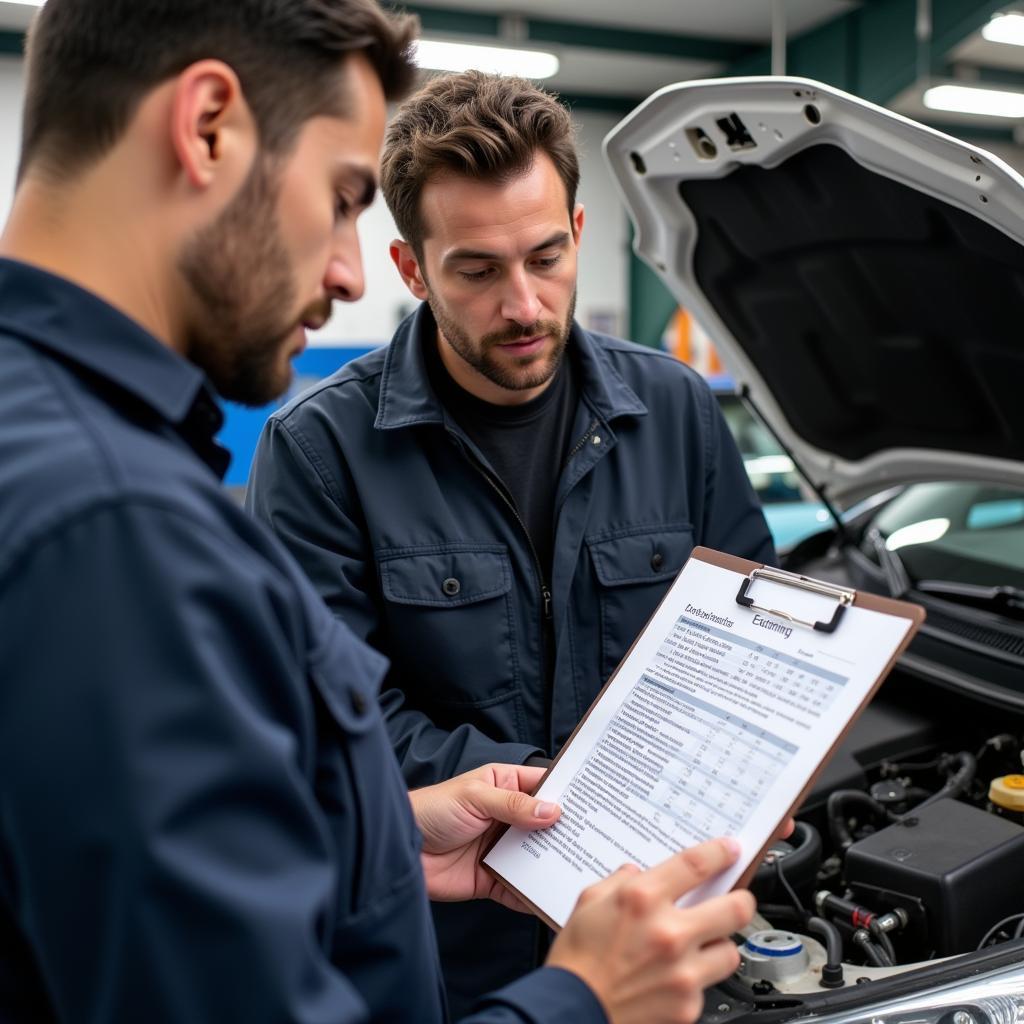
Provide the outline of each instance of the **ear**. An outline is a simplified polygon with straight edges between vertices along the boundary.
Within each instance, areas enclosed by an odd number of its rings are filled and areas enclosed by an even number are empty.
[[[574,244],[578,247],[579,245],[584,223],[584,208],[582,204],[577,203],[572,213],[571,221]]]
[[[427,289],[419,262],[410,244],[400,239],[394,239],[391,244],[389,251],[392,260],[410,292],[417,298],[421,300],[427,300]]]
[[[236,74],[227,64],[216,60],[203,60],[189,66],[177,78],[173,95],[171,117],[172,144],[176,158],[190,185],[198,189],[206,189],[225,168],[235,169],[241,161],[241,168],[247,170],[254,156],[258,143],[256,128]]]

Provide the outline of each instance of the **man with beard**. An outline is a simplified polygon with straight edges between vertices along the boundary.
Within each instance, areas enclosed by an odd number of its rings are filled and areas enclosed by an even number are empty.
[[[519,765],[491,765],[409,795],[395,761],[376,699],[387,662],[332,617],[286,551],[218,487],[227,459],[214,437],[221,420],[215,395],[259,405],[284,390],[307,330],[325,322],[333,300],[354,301],[364,288],[355,221],[375,192],[387,97],[399,95],[410,78],[411,22],[384,16],[373,0],[47,0],[30,32],[22,162],[13,211],[0,243],[0,786],[0,1013],[3,1022],[399,1022],[439,1024],[447,1017],[427,899],[490,898],[524,909],[477,866],[481,845],[495,819],[533,829],[554,823],[559,809],[526,795],[542,772]],[[540,970],[488,998],[471,1019],[481,1022],[695,1021],[703,986],[734,970],[738,956],[727,936],[753,914],[749,893],[736,893],[685,912],[674,901],[734,859],[729,845],[715,841],[645,872],[625,867],[588,892]]]
[[[246,503],[293,551],[333,611],[392,661],[382,697],[392,741],[409,785],[429,784],[494,760],[528,763],[557,753],[624,654],[697,543],[769,563],[775,558],[766,524],[714,399],[701,378],[666,354],[584,330],[573,319],[583,209],[575,202],[579,173],[571,120],[556,100],[525,81],[469,73],[437,78],[406,103],[389,126],[383,162],[383,192],[403,238],[390,247],[395,266],[421,306],[400,328],[389,346],[350,364],[270,418],[257,453]],[[449,995],[457,1011],[485,990],[540,963],[548,940],[538,923],[487,905],[434,908]]]

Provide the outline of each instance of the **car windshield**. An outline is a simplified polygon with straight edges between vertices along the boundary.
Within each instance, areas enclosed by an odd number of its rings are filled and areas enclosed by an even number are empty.
[[[758,422],[739,396],[731,392],[719,392],[717,396],[723,415],[741,453],[746,471],[761,503],[777,549],[786,549],[805,537],[822,529],[831,521],[823,506],[801,487],[800,479],[792,461],[762,424]]]
[[[878,564],[887,558],[878,548],[897,556],[912,584],[940,595],[944,588],[930,584],[951,584],[944,591],[950,598],[972,600],[972,589],[977,603],[985,603],[983,589],[995,591],[1005,588],[1002,598],[1024,598],[1024,489],[965,482],[939,482],[910,485],[875,515],[862,540],[862,551]]]

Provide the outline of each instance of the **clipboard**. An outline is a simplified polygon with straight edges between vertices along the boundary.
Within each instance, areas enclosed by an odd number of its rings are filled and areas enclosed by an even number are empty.
[[[683,571],[694,560],[739,574],[743,578],[735,599],[737,607],[760,612],[792,624],[792,628],[830,636],[840,630],[848,608],[859,608],[906,620],[906,632],[889,659],[860,700],[796,796],[778,817],[776,829],[803,804],[825,767],[909,644],[925,619],[925,610],[916,604],[883,597],[778,569],[704,547],[695,547]],[[806,618],[790,610],[759,604],[750,592],[759,580],[798,592],[809,593],[836,603],[828,618]],[[592,703],[545,773],[539,785],[539,790],[555,770],[616,680],[621,670],[670,595],[671,587],[648,622]],[[557,931],[562,927],[500,872],[485,861],[510,828],[502,825],[487,844],[480,857],[482,868],[513,893],[550,927]],[[757,851],[732,887],[741,888],[748,885],[771,845],[770,836]]]

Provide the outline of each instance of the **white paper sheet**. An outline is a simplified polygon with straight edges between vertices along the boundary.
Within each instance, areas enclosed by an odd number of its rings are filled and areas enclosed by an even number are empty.
[[[602,697],[537,793],[562,805],[562,817],[554,827],[536,834],[510,829],[483,860],[560,926],[565,923],[581,891],[628,861],[646,868],[706,838],[731,834],[739,841],[744,855],[728,872],[685,897],[683,905],[728,891],[766,842],[892,657],[911,626],[911,620],[854,607],[847,608],[835,634],[824,634],[736,604],[743,575],[691,558]],[[749,591],[756,604],[785,609],[801,618],[829,620],[836,600],[757,579]]]

